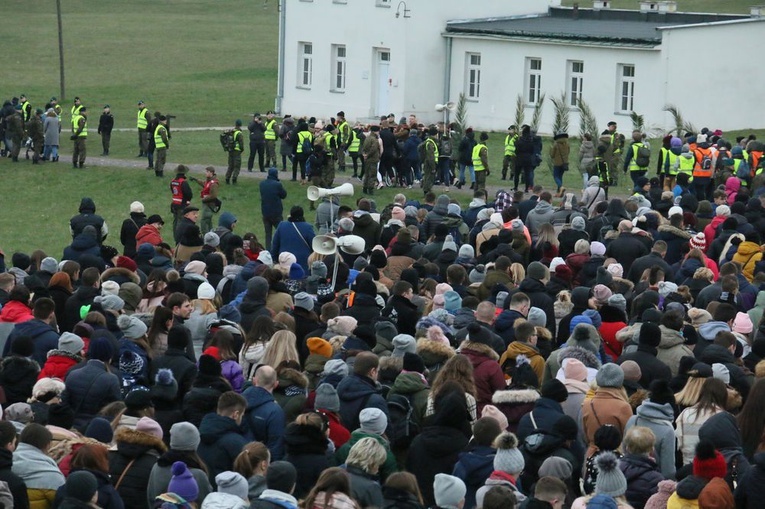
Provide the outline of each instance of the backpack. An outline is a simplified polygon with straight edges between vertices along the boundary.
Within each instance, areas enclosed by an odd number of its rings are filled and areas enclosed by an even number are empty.
[[[425,142],[421,140],[417,147],[417,155],[418,159],[420,162],[424,162],[426,158],[426,151]]]
[[[602,226],[598,232],[598,238],[597,240],[602,243],[608,233],[614,231],[613,225],[609,224],[605,224],[607,225]]]
[[[444,156],[450,156],[452,152],[452,146],[450,138],[442,138],[439,142],[439,156],[443,155]]]
[[[313,146],[312,141],[309,137],[305,137],[302,143],[302,150],[303,154],[309,155],[312,154],[313,150]]]
[[[420,427],[414,418],[414,409],[410,397],[402,394],[390,394],[388,398],[389,425],[386,434],[390,442],[392,448],[401,449],[407,449],[413,440],[420,432]]]
[[[742,180],[748,179],[752,176],[750,168],[747,161],[742,159],[736,172],[736,177]]]
[[[700,163],[700,169],[705,170],[711,170],[713,169],[712,162],[712,155],[711,151],[708,152],[703,154]]]
[[[649,166],[650,162],[651,150],[645,145],[641,145],[643,146],[638,147],[636,155],[635,162],[638,167],[644,168]]]
[[[232,150],[234,146],[234,141],[233,130],[228,130],[220,133],[220,141],[222,148],[223,146],[224,151],[228,152]]]

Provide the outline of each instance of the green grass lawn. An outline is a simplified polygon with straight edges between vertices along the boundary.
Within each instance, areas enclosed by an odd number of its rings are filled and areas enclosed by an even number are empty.
[[[66,74],[66,113],[74,96],[79,96],[95,114],[107,103],[112,107],[117,127],[135,127],[136,103],[141,98],[150,110],[177,115],[177,126],[227,125],[254,112],[273,108],[276,89],[278,28],[277,19],[277,2],[261,0],[132,0],[125,2],[86,0],[62,0]],[[60,98],[56,4],[49,0],[5,0],[4,5],[6,12],[19,14],[27,22],[7,23],[3,30],[4,47],[9,58],[3,70],[2,96],[26,93],[34,107],[42,107],[52,95]]]
[[[717,0],[678,0],[677,5],[678,11],[695,12],[734,13],[748,14],[750,6],[760,5],[760,3],[749,0],[726,0],[724,3]],[[612,8],[621,9],[632,9],[637,10],[639,7],[639,0],[611,0]],[[578,3],[582,8],[590,8],[593,2],[578,0],[563,0],[562,4],[565,6],[573,6],[574,3]]]

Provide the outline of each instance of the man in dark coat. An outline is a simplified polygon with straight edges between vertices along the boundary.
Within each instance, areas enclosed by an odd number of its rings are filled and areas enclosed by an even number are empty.
[[[287,197],[287,193],[278,177],[278,170],[275,168],[269,168],[267,178],[260,182],[259,187],[261,198],[261,209],[265,230],[265,237],[266,249],[270,251],[272,238],[272,232],[279,224],[283,219],[283,205],[282,201]]]
[[[264,277],[256,276],[250,279],[247,283],[247,289],[239,308],[241,315],[241,320],[240,324],[245,331],[249,331],[255,319],[259,316],[271,316],[271,312],[266,306],[266,302],[269,286]]]
[[[356,356],[353,368],[353,373],[342,380],[337,388],[338,396],[340,400],[340,413],[341,421],[346,428],[354,430],[360,428],[359,417],[360,411],[365,408],[378,408],[388,416],[388,406],[386,400],[381,394],[381,389],[377,381],[379,362],[378,356],[371,352],[362,352]]]
[[[641,367],[641,378],[639,382],[642,387],[648,387],[653,380],[664,380],[668,382],[672,378],[671,369],[665,364],[657,358],[658,348],[661,341],[661,329],[657,324],[650,322],[646,322],[641,325],[637,350],[629,353],[625,353],[620,356],[616,362],[620,365],[628,360],[634,361]]]
[[[380,223],[374,220],[374,219],[368,210],[361,209],[354,212],[353,217],[354,225],[353,234],[363,238],[365,242],[365,251],[370,252],[374,246],[379,243],[382,230]]]
[[[523,416],[519,422],[516,434],[520,442],[537,430],[545,432],[551,433],[556,422],[565,415],[560,404],[567,399],[568,393],[564,384],[555,378],[544,383],[541,388],[541,397],[534,404],[534,408],[527,414]]]
[[[632,233],[632,222],[624,220],[619,223],[618,228],[619,233],[617,237],[609,243],[606,252],[606,256],[615,258],[623,267],[625,273],[629,273],[631,266],[636,259],[642,256],[648,255],[649,250],[645,244]]]
[[[631,265],[630,269],[623,265],[625,273],[628,279],[637,284],[640,280],[644,271],[654,266],[659,266],[665,274],[665,280],[671,281],[673,272],[671,267],[664,258],[667,253],[667,245],[665,241],[661,240],[657,240],[654,244],[650,253],[634,260]]]
[[[70,221],[70,231],[73,239],[82,232],[85,227],[89,225],[94,226],[99,234],[97,238],[99,244],[105,239],[108,233],[108,228],[102,216],[96,214],[96,207],[94,201],[88,197],[83,197],[79,209],[79,214],[72,217]]]
[[[280,460],[284,454],[284,433],[286,425],[285,413],[275,401],[272,394],[278,383],[276,371],[270,366],[265,365],[256,370],[252,380],[253,385],[242,394],[247,401],[246,415],[243,422],[248,438],[262,442],[267,446],[274,460]]]
[[[538,262],[532,262],[528,267],[526,273],[526,278],[521,281],[520,286],[509,293],[509,297],[506,301],[507,305],[515,293],[523,292],[529,297],[532,307],[536,307],[542,309],[545,313],[547,320],[546,328],[555,338],[556,330],[556,324],[553,299],[548,294],[545,287],[545,280],[548,279],[548,270],[545,266]]]
[[[352,306],[343,311],[342,315],[347,316],[351,316],[357,320],[359,324],[374,324],[380,316],[381,309],[376,302],[377,292],[376,287],[370,273],[363,272],[358,275],[354,284],[355,293]]]
[[[426,241],[435,233],[436,226],[437,226],[445,221],[448,215],[448,206],[450,202],[449,196],[441,194],[437,199],[432,211],[428,212],[422,224],[422,232]]]
[[[403,334],[408,334],[414,336],[416,332],[416,324],[420,317],[420,313],[416,305],[410,301],[414,294],[412,285],[405,281],[397,281],[392,288],[390,300],[382,312],[383,316],[393,321],[397,328],[398,333]]]
[[[231,470],[236,458],[248,442],[241,429],[241,425],[247,406],[247,402],[243,396],[231,390],[222,394],[218,401],[216,413],[207,414],[202,420],[199,427],[200,437],[200,444],[197,452],[208,467],[210,483],[215,487],[215,477],[222,472]]]
[[[532,193],[527,199],[523,201],[518,204],[519,218],[525,223],[529,212],[535,208],[538,201],[540,195],[543,190],[542,186],[538,185],[533,187]]]
[[[58,341],[59,335],[57,331],[50,323],[55,323],[55,304],[53,300],[48,298],[40,298],[34,303],[33,314],[34,318],[28,321],[16,324],[10,334],[4,348],[4,356],[9,352],[15,339],[21,337],[28,337],[33,341],[34,347],[34,352],[32,357],[41,367],[46,363],[48,351],[58,349]]]
[[[698,357],[700,361],[712,365],[716,363],[722,364],[729,370],[730,385],[739,392],[745,402],[753,382],[753,376],[745,374],[738,364],[734,355],[737,342],[736,337],[731,332],[718,332],[714,339],[713,343],[705,347]]]

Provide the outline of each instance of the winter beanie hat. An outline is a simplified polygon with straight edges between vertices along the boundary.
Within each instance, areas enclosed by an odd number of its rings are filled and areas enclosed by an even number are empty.
[[[109,280],[105,281],[101,284],[101,295],[113,295],[118,296],[119,291],[120,287],[119,284],[114,281]]]
[[[618,465],[618,460],[614,453],[607,451],[598,455],[595,462],[598,473],[595,490],[597,494],[606,495],[616,497],[624,495],[627,489],[627,482],[625,477]]]
[[[55,274],[58,270],[58,263],[55,258],[49,257],[45,257],[41,262],[40,266],[40,270],[51,274]]]
[[[727,462],[720,452],[716,450],[712,442],[708,440],[700,440],[696,447],[696,453],[693,460],[692,469],[694,476],[706,479],[711,479],[717,477],[724,478],[727,474]]]
[[[159,399],[165,401],[173,401],[177,396],[178,386],[173,374],[172,370],[165,368],[160,368],[155,375],[155,381],[150,390],[150,395],[152,399]]]
[[[65,495],[68,499],[70,497],[81,502],[89,503],[98,489],[98,482],[96,478],[92,473],[85,470],[79,470],[70,474],[65,483]]]
[[[318,386],[315,392],[314,408],[317,410],[326,410],[332,412],[339,412],[340,408],[340,403],[337,391],[331,384],[323,383]]]
[[[145,433],[161,440],[163,437],[163,431],[160,425],[154,420],[148,417],[144,417],[140,418],[136,424],[135,429],[140,432]]]
[[[306,345],[308,349],[310,354],[320,355],[327,358],[331,358],[333,354],[333,350],[332,346],[329,342],[324,339],[320,337],[311,337],[306,341]]]
[[[186,421],[173,424],[170,430],[170,448],[179,451],[196,451],[200,442],[200,433],[196,426]]]
[[[626,360],[620,364],[621,367],[624,373],[624,379],[628,381],[635,382],[639,382],[642,376],[642,372],[638,364],[634,361],[630,360]]]
[[[622,369],[618,364],[609,363],[602,366],[598,371],[596,378],[596,382],[599,387],[606,388],[604,387],[620,388],[623,386],[624,378],[624,373]]]
[[[195,502],[199,494],[199,488],[195,479],[184,462],[178,461],[172,464],[172,477],[168,486],[168,492],[173,493],[183,498],[188,502]]]
[[[248,482],[241,474],[230,471],[226,471],[219,474],[215,477],[216,484],[218,488],[218,492],[229,494],[236,496],[243,500],[248,500]]]
[[[364,432],[381,435],[385,432],[388,424],[387,416],[378,408],[364,408],[359,414],[360,430]]]
[[[541,308],[535,307],[531,307],[529,310],[527,320],[530,323],[535,326],[541,327],[545,327],[547,322],[547,317],[545,312]]]
[[[623,266],[619,263],[611,263],[606,269],[613,277],[622,278],[623,276],[624,271]]]
[[[410,334],[399,334],[393,338],[392,343],[394,348],[390,356],[396,358],[403,357],[407,353],[416,353],[416,341]]]
[[[95,417],[90,422],[87,427],[85,434],[86,437],[96,440],[104,444],[110,444],[113,438],[113,431],[110,422],[101,417]]]
[[[568,397],[568,392],[564,384],[560,380],[553,378],[553,379],[545,381],[542,386],[540,392],[542,397],[561,403],[565,401]]]
[[[456,509],[460,507],[465,498],[466,492],[466,485],[460,478],[446,474],[440,473],[435,476],[433,485],[436,505],[442,509]]]
[[[96,296],[94,299],[94,303],[101,306],[102,309],[106,311],[121,311],[124,307],[124,302],[121,298],[116,295],[108,295]],[[119,287],[117,287],[117,292],[119,291]]]
[[[593,497],[588,501],[586,505],[587,509],[618,509],[618,505],[614,498],[608,495],[602,494],[598,494]]]
[[[58,341],[58,350],[64,351],[73,355],[80,355],[85,346],[83,340],[75,334],[68,332],[63,332]]]
[[[496,450],[496,452],[493,463],[494,470],[505,472],[516,476],[520,474],[525,467],[525,463],[523,455],[518,448],[518,440],[515,434],[508,432],[503,432],[494,439],[493,446]]]
[[[120,315],[117,321],[117,325],[122,331],[126,339],[138,339],[144,337],[146,334],[148,329],[145,323],[133,315]]]
[[[482,283],[486,277],[485,268],[484,264],[478,264],[469,274],[468,279],[471,284]]]

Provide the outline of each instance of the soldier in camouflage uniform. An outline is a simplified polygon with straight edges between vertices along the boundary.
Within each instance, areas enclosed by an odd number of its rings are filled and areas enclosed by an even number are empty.
[[[38,164],[40,160],[41,155],[44,145],[44,134],[42,118],[43,110],[39,108],[35,110],[35,114],[31,117],[27,127],[28,136],[32,139],[33,151],[33,155],[32,160],[33,164]]]
[[[381,154],[381,149],[379,139],[379,135],[380,127],[375,125],[371,126],[369,135],[365,139],[362,150],[364,161],[364,170],[363,193],[373,195],[376,183],[377,169]]]
[[[600,144],[604,144],[606,147],[604,158],[611,170],[621,167],[621,160],[625,139],[622,134],[617,133],[617,123],[611,120],[607,125],[607,129],[603,131],[599,140]],[[610,171],[611,185],[618,186],[618,171]]]
[[[13,114],[6,118],[7,126],[7,135],[11,142],[11,156],[13,162],[18,162],[18,158],[23,140],[24,132],[24,125],[20,105],[17,105]]]
[[[337,143],[337,130],[335,126],[330,123],[325,128],[326,134],[324,138],[324,147],[326,154],[326,163],[323,170],[322,177],[322,186],[326,188],[331,188],[335,177],[335,166],[337,159],[339,149]]]
[[[422,162],[422,185],[423,193],[426,194],[430,192],[435,182],[438,161],[439,157],[438,142],[438,129],[435,127],[431,127],[428,133],[429,135],[424,142],[424,146],[425,156]]]

